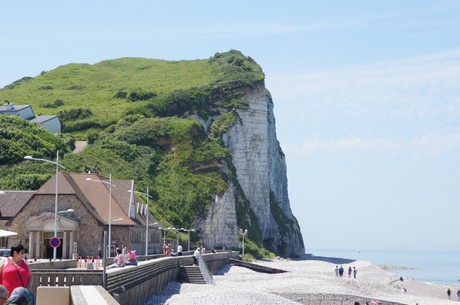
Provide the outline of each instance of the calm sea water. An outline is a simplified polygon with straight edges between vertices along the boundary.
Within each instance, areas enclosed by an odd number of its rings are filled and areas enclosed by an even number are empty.
[[[389,270],[393,273],[421,281],[430,282],[438,284],[446,284],[460,287],[460,252],[454,252],[420,251],[400,251],[378,250],[347,250],[339,249],[335,250],[317,249],[309,249],[308,252],[316,256],[336,257],[369,261],[379,265],[384,265],[406,267],[414,268],[409,270],[400,270],[402,269]]]

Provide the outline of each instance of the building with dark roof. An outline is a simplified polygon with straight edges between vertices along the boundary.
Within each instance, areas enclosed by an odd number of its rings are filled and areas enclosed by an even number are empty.
[[[97,256],[99,247],[103,247],[103,232],[108,231],[109,221],[111,228],[111,243],[112,250],[117,246],[128,245],[139,254],[145,254],[145,242],[147,209],[130,190],[134,190],[134,180],[112,180],[112,196],[110,201],[110,188],[108,183],[101,183],[101,181],[109,182],[107,178],[94,174],[79,174],[59,173],[58,192],[57,237],[62,241],[57,249],[57,258],[72,258],[78,256]],[[6,191],[0,198],[0,222],[4,229],[19,233],[14,236],[8,237],[8,247],[19,242],[29,248],[29,258],[51,258],[54,254],[49,242],[54,235],[55,193],[55,175],[36,191]],[[149,254],[160,253],[161,233],[153,215],[149,213],[149,237],[148,250]],[[111,219],[109,215],[109,202],[111,203]]]

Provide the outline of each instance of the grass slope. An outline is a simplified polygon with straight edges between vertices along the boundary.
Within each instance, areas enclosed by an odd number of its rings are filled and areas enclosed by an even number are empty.
[[[261,69],[251,58],[233,50],[225,53],[219,53],[207,60],[169,61],[138,58],[125,58],[103,61],[94,65],[84,64],[67,64],[33,78],[25,77],[0,90],[0,99],[19,105],[32,105],[36,115],[58,114],[64,126],[64,133],[57,137],[20,119],[0,121],[0,131],[10,128],[14,131],[1,134],[0,145],[5,153],[0,156],[0,189],[38,189],[54,172],[48,163],[24,161],[22,156],[28,154],[35,157],[53,159],[58,148],[62,154],[61,162],[68,172],[84,172],[96,168],[103,175],[113,174],[114,179],[135,179],[138,190],[143,191],[148,187],[153,198],[150,208],[158,220],[165,225],[191,227],[196,220],[204,217],[215,195],[224,194],[232,174],[224,171],[225,164],[231,164],[231,157],[221,138],[235,120],[234,113],[230,109],[248,107],[241,98],[245,89],[263,82],[264,76]],[[89,146],[83,153],[71,154],[72,138],[88,138]],[[208,134],[200,123],[190,117],[191,113],[205,120],[212,116],[214,121]],[[254,227],[249,237],[261,245],[259,228]],[[241,226],[246,217],[241,215]]]

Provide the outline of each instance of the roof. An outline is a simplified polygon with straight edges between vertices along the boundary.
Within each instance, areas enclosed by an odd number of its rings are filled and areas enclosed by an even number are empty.
[[[74,195],[84,204],[89,212],[99,221],[104,224],[109,224],[109,203],[111,203],[111,225],[126,225],[130,226],[138,224],[145,225],[146,216],[135,213],[135,219],[129,218],[129,211],[131,200],[131,195],[130,191],[134,185],[134,180],[112,180],[112,195],[110,201],[110,186],[109,179],[95,174],[83,174],[58,172],[58,195]],[[6,195],[0,196],[0,211],[3,217],[13,217],[25,206],[32,196],[49,195],[55,195],[56,179],[56,175],[53,175],[43,186],[36,191],[6,191]],[[154,222],[154,218],[151,213],[149,215],[150,221]],[[133,201],[140,201],[135,194]]]
[[[112,196],[110,202],[110,185],[109,180],[96,174],[69,174],[100,217],[107,223],[109,223],[109,205],[111,202],[111,212],[112,224],[121,225],[134,225],[136,224],[132,219],[128,217],[128,212],[130,200],[130,195],[129,191],[131,187],[131,180],[112,180]]]
[[[0,214],[1,218],[9,218],[15,216],[18,211],[22,208],[35,193],[35,191],[4,191],[5,193],[0,196]]]
[[[58,120],[58,116],[54,115],[45,115],[43,116],[38,116],[31,120],[29,121],[36,123],[43,123],[51,120],[57,118]]]
[[[32,106],[28,105],[19,105],[10,104],[6,105],[0,106],[0,112],[17,112],[30,107]]]

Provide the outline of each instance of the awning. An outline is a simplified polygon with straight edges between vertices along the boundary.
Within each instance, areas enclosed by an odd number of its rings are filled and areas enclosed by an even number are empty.
[[[17,235],[17,233],[15,232],[5,230],[1,229],[0,230],[0,237],[5,237]]]

